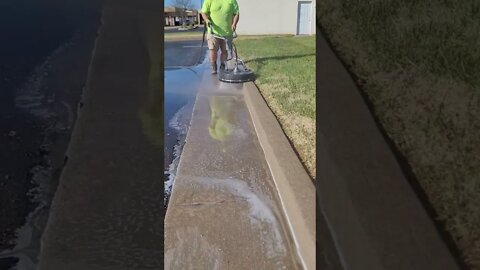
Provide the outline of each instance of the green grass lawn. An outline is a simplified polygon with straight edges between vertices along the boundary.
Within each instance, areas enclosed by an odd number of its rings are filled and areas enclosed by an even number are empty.
[[[316,89],[315,74],[315,36],[304,37],[282,36],[277,37],[267,36],[256,37],[252,36],[242,37],[235,41],[240,57],[245,61],[247,66],[254,71],[257,77],[256,83],[260,91],[279,120],[286,134],[294,145],[311,176],[315,179],[315,93]]]
[[[374,106],[374,112],[389,135],[406,158],[442,222],[453,237],[466,262],[474,269],[480,269],[480,72],[480,0],[448,0],[416,1],[404,0],[364,1],[326,0],[320,2],[317,11],[317,18],[326,35],[349,68],[358,78],[359,84]]]

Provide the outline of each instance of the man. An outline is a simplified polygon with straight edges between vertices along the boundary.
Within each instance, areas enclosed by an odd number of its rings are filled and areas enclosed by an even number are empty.
[[[208,28],[208,38],[209,58],[212,69],[212,74],[217,74],[217,53],[220,47],[221,53],[221,69],[226,68],[224,63],[228,57],[227,53],[226,42],[222,39],[213,37],[211,31],[213,29],[214,34],[225,38],[232,38],[234,32],[235,32],[237,24],[239,20],[239,8],[236,0],[205,0],[201,10],[201,14],[205,23],[205,28],[210,24],[212,29]]]

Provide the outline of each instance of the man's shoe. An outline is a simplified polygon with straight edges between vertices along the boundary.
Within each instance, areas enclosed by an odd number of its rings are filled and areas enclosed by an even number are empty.
[[[211,74],[217,74],[217,64],[215,63],[216,64],[212,64],[211,67]]]

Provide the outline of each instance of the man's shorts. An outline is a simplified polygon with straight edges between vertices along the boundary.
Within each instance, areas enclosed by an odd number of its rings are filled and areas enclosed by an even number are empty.
[[[226,41],[222,39],[214,37],[215,36],[209,35],[208,36],[207,40],[208,44],[208,49],[210,50],[214,50],[216,53],[220,47],[221,50],[223,54],[227,52],[226,45]]]

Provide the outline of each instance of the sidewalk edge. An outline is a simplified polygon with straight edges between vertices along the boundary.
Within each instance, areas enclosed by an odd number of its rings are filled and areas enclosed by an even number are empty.
[[[286,218],[296,246],[298,255],[305,269],[316,269],[315,246],[316,225],[315,215],[315,186],[291,147],[276,118],[267,105],[254,83],[249,82],[244,84],[243,88],[245,100],[248,109],[261,146],[263,150],[278,192],[284,213]]]

